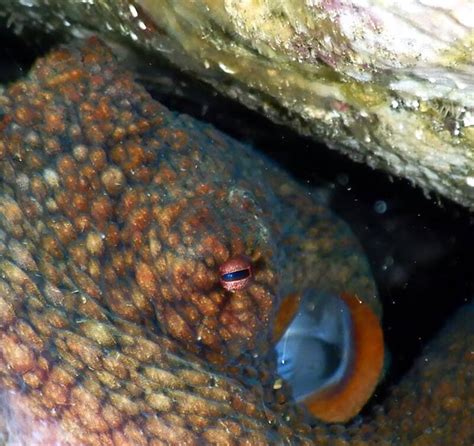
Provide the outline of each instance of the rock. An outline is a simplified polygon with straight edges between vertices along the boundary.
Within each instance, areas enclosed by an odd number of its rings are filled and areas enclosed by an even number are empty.
[[[98,31],[110,39],[126,42],[166,59],[213,85],[216,89],[277,121],[291,126],[303,134],[310,135],[347,154],[354,159],[408,179],[428,192],[436,192],[470,208],[474,208],[474,76],[473,45],[474,18],[471,0],[459,0],[448,5],[438,0],[409,1],[353,0],[288,0],[284,2],[273,0],[205,0],[198,2],[175,0],[169,2],[92,0],[79,3],[71,0],[24,0],[14,3],[8,0],[0,0],[0,9],[20,33],[24,25],[36,24],[47,30],[65,31],[74,36],[83,36],[86,30]]]

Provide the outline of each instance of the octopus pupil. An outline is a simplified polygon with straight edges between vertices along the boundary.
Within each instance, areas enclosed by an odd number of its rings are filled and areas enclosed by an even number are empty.
[[[240,270],[236,271],[227,273],[222,275],[221,277],[223,281],[227,282],[231,282],[241,280],[249,277],[250,275],[250,268]]]

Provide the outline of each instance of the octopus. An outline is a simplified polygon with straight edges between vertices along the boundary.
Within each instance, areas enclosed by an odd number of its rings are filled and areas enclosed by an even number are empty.
[[[366,416],[356,416],[383,375],[384,349],[376,287],[364,254],[349,227],[292,178],[257,152],[194,118],[173,113],[152,98],[116,60],[102,41],[92,38],[84,44],[60,47],[38,60],[28,76],[0,93],[0,414],[0,444],[83,445],[388,445],[474,445],[473,304],[463,307],[383,403]]]

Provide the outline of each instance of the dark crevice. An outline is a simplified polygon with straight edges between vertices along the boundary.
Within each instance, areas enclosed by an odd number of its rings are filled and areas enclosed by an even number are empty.
[[[13,26],[7,28],[7,19],[0,16],[0,85],[5,85],[25,76],[36,59],[47,53],[52,46],[59,41],[59,36],[39,34],[33,30],[24,29],[24,32],[20,35],[15,34]]]

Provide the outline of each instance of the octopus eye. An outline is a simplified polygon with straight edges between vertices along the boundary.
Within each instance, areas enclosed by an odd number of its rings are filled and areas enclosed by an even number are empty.
[[[304,403],[313,415],[327,422],[346,422],[358,413],[372,394],[382,371],[384,354],[383,335],[378,318],[368,304],[362,302],[357,296],[342,292],[340,296],[311,290],[302,300],[295,316],[276,345],[278,360],[277,371],[292,387],[293,398],[298,402]],[[279,310],[288,313],[291,301],[287,300]]]
[[[220,282],[224,289],[231,291],[240,290],[247,286],[251,280],[252,276],[252,266],[250,261],[247,257],[239,256],[231,259],[222,264],[219,269],[220,275]]]

